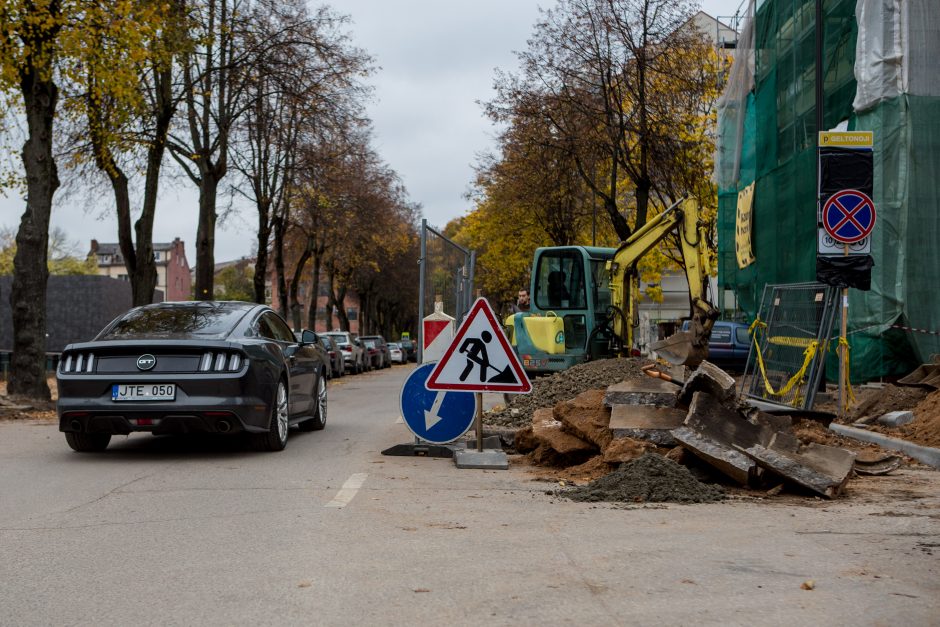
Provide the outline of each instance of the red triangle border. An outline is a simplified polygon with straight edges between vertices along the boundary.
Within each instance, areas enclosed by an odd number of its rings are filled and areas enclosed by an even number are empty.
[[[425,387],[430,390],[447,390],[477,392],[497,392],[525,394],[531,392],[532,386],[515,352],[510,345],[501,326],[496,319],[493,311],[487,300],[481,297],[476,300],[464,319],[453,340],[426,381]],[[481,309],[486,319],[494,331],[494,335],[507,355],[510,365],[520,384],[497,384],[477,383],[455,384],[438,384],[436,380],[468,330],[469,326]]]

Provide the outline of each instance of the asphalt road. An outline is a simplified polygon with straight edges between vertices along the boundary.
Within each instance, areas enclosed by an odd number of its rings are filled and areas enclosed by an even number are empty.
[[[534,481],[522,466],[505,471],[457,470],[449,460],[382,457],[380,450],[411,439],[397,419],[397,392],[410,368],[397,367],[389,371],[345,378],[331,385],[328,424],[325,432],[292,433],[285,452],[255,454],[228,440],[202,441],[144,436],[116,438],[103,454],[74,454],[53,424],[0,423],[0,624],[4,625],[513,624],[747,624],[927,625],[940,623],[940,483],[936,472],[909,470],[864,495],[838,501],[743,501],[699,506],[593,506],[565,501],[546,494],[553,485]],[[806,580],[815,580],[815,590],[800,589]]]

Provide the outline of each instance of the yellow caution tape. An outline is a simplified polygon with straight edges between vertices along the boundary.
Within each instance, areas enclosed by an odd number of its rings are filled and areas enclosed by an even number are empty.
[[[755,335],[754,340],[758,364],[761,375],[766,391],[773,396],[783,396],[790,392],[794,386],[798,384],[802,385],[804,381],[806,372],[813,360],[819,345],[818,341],[813,340],[809,342],[804,352],[804,360],[802,365],[798,372],[793,375],[779,391],[774,390],[767,376],[760,344],[756,336],[756,330],[760,328],[766,329],[766,324],[756,318],[749,329],[749,333]],[[795,340],[800,338],[790,338]]]
[[[798,347],[803,348],[807,348],[816,341],[812,338],[789,337],[785,336],[774,336],[767,338],[767,341],[772,344],[783,346]]]

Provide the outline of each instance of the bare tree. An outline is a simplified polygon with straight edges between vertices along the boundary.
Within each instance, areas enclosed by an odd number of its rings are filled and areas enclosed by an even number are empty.
[[[547,142],[570,155],[584,183],[602,203],[619,238],[624,239],[646,222],[652,192],[667,194],[675,190],[669,187],[672,171],[670,159],[676,152],[681,128],[670,123],[683,118],[676,101],[662,102],[659,92],[700,89],[701,69],[686,52],[691,49],[702,49],[701,37],[686,25],[693,13],[693,4],[686,0],[560,0],[555,9],[545,12],[526,51],[520,54],[521,76],[502,73],[497,78],[498,97],[486,108],[492,119],[507,122],[517,116],[545,122],[551,130],[544,135]],[[624,178],[628,181],[633,200],[625,203]],[[634,211],[632,226],[625,215],[628,207]],[[678,64],[670,60],[681,55],[687,62]]]

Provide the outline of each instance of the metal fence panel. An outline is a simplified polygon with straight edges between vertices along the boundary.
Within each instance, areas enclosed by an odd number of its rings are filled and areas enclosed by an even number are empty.
[[[767,402],[803,409],[811,409],[825,370],[826,355],[837,308],[838,288],[818,283],[767,285],[764,290],[742,387],[748,397]]]
[[[444,313],[455,317],[459,323],[472,304],[475,258],[475,252],[465,249],[430,226],[423,219],[421,235],[420,283],[419,298],[419,321],[435,310],[434,305],[437,299],[442,300]],[[419,338],[418,347],[419,351],[418,360],[422,363],[423,338]]]

